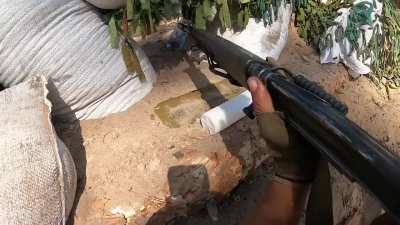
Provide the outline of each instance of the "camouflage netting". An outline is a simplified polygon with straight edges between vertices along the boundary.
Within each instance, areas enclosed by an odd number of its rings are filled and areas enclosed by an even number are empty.
[[[346,38],[351,43],[351,47],[356,53],[358,58],[371,69],[369,76],[376,84],[394,88],[400,87],[399,73],[400,63],[400,36],[399,31],[400,13],[391,0],[385,0],[383,18],[375,16],[372,11],[381,0],[368,1],[364,0],[330,0],[326,1],[312,0],[237,0],[233,1],[223,0],[189,0],[185,1],[175,0],[153,0],[149,1],[143,0],[138,1],[127,0],[127,8],[105,12],[107,22],[108,21],[112,38],[111,42],[114,47],[118,47],[119,34],[125,30],[125,34],[140,34],[144,36],[156,30],[156,25],[161,21],[182,16],[192,20],[195,26],[200,29],[206,29],[209,24],[217,22],[222,29],[231,28],[235,30],[243,29],[247,24],[250,18],[256,18],[263,20],[265,24],[271,24],[276,18],[278,8],[283,2],[292,4],[296,17],[296,22],[300,36],[317,49],[322,50],[332,46],[331,42]],[[328,28],[338,24],[334,19],[341,15],[342,8],[349,8],[350,12],[346,28],[339,29],[339,33],[334,41],[326,32]],[[374,29],[371,40],[367,43],[361,43],[366,32],[362,28],[368,26]],[[383,21],[383,30],[373,25],[376,20]]]
[[[384,37],[380,40],[376,40],[374,51],[377,55],[376,60],[373,61],[372,66],[374,72],[371,76],[376,83],[392,88],[400,88],[400,10],[396,6],[392,0],[385,0],[384,5]]]

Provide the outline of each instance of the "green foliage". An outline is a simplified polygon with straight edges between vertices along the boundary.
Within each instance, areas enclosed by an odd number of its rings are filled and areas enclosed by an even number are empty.
[[[124,25],[127,25],[129,35],[138,34],[144,36],[151,33],[155,31],[155,28],[158,23],[163,20],[173,18],[179,16],[181,13],[181,4],[179,0],[127,0],[126,8],[117,10],[111,10],[106,12],[105,18],[108,23],[110,28],[110,32],[112,40],[112,46],[117,49],[118,45],[115,45],[115,40],[120,37],[116,34],[116,30],[120,32],[124,30]],[[124,13],[126,15],[126,19],[124,22]]]
[[[212,21],[214,18],[216,14],[216,10],[212,7],[216,7],[214,6],[212,6],[210,0],[204,0],[202,4],[202,7],[201,7],[203,11],[204,18],[208,21]]]
[[[127,0],[127,5],[125,9],[108,11],[107,22],[113,17],[116,22],[117,27],[124,25],[123,20],[125,12],[129,26],[129,34],[138,34],[145,35],[155,31],[155,25],[164,19],[168,19],[184,15],[188,16],[188,19],[192,21],[196,28],[201,29],[206,29],[208,24],[218,18],[221,29],[227,29],[234,28],[243,29],[248,23],[250,17],[261,18],[266,24],[270,24],[277,19],[278,9],[283,2],[290,4],[292,0]],[[293,0],[298,2],[300,1],[304,2],[308,0]],[[182,7],[185,12],[182,12]],[[113,31],[116,31],[113,26]]]
[[[240,29],[243,29],[248,23],[251,15],[249,6],[244,4],[243,9],[240,10],[237,16],[237,24]]]
[[[400,10],[396,8],[391,0],[384,0],[384,14],[383,18],[376,18],[372,16],[378,0],[376,0],[371,3],[364,1],[359,2],[356,4],[352,4],[352,0],[341,2],[338,0],[334,0],[325,4],[318,3],[317,0],[310,0],[307,4],[299,6],[297,14],[297,20],[299,27],[298,31],[301,37],[303,38],[310,44],[321,49],[332,47],[333,41],[337,42],[341,41],[345,38],[350,42],[353,51],[356,51],[358,58],[362,60],[371,59],[371,69],[370,78],[378,85],[382,85],[392,88],[400,88]],[[337,10],[346,7],[351,7],[349,13],[346,29],[333,21],[338,15]],[[361,26],[366,26],[374,29],[372,37],[368,45],[366,43],[365,34]],[[337,25],[335,35],[335,39],[325,31],[332,25]],[[383,27],[374,25],[375,19],[379,19],[383,22]],[[359,44],[359,38],[364,42]]]
[[[217,3],[219,7],[219,18],[223,29],[224,28],[232,28],[232,22],[231,20],[229,7],[228,2],[227,0],[217,0]]]
[[[111,46],[114,48],[118,48],[119,44],[120,37],[118,29],[118,23],[114,15],[111,15],[111,17],[108,23],[109,30],[110,36]]]
[[[195,18],[190,18],[188,19],[192,19],[196,28],[199,29],[205,30],[207,26],[207,23],[213,21],[217,13],[216,5],[214,1],[208,0],[204,0],[201,2],[191,2],[188,6],[190,9],[195,10]]]
[[[133,20],[135,19],[135,0],[127,0],[127,7],[126,5],[127,11],[127,19],[132,21]]]
[[[255,0],[251,2],[250,3],[251,11],[253,15],[257,18],[262,18],[265,24],[269,24],[273,23],[276,19],[278,14],[278,10],[282,3],[282,2],[287,3],[293,3],[289,0]]]
[[[394,88],[400,88],[400,10],[395,7],[394,3],[390,0],[384,0],[384,16],[383,20],[384,28],[384,35],[374,40],[372,44],[373,48],[374,56],[372,64],[373,74],[371,74],[373,79],[377,84],[381,84],[387,87]]]
[[[197,28],[205,29],[209,23],[215,19],[215,14],[219,13],[217,18],[222,29],[233,28],[243,29],[248,23],[250,17],[258,18],[263,20],[265,24],[270,24],[277,19],[278,10],[282,3],[291,3],[291,0],[220,0],[190,0],[186,1],[187,11],[193,11],[194,15],[186,13],[192,17],[186,18],[193,21]]]
[[[187,7],[185,11],[189,11],[183,14],[186,15],[191,15],[187,19],[192,20],[196,28],[205,30],[207,28],[207,24],[211,22],[215,19],[218,13],[218,18],[223,29],[232,27],[231,13],[230,9],[230,5],[228,4],[228,0],[190,0],[186,2]],[[191,14],[190,11],[193,11],[194,15]]]
[[[337,10],[341,8],[346,6],[348,2],[340,0],[333,0],[329,1],[325,4],[321,3],[317,0],[309,0],[307,4],[303,4],[299,5],[297,12],[297,25],[299,26],[298,31],[299,35],[309,44],[317,48],[319,47],[323,48],[330,47],[333,41],[331,36],[326,36],[325,31],[331,26],[337,24],[333,21],[338,15]]]
[[[366,2],[360,2],[356,4],[354,4],[351,8],[347,26],[344,35],[349,41],[351,43],[353,50],[358,49],[362,46],[359,46],[358,40],[361,35],[362,35],[360,27],[364,25],[368,25],[369,27],[373,27],[373,22],[372,13],[374,12],[374,8],[373,4],[370,3],[365,1]]]
[[[333,41],[337,42],[347,38],[361,59],[372,59],[371,67],[373,72],[370,77],[379,84],[383,84],[389,87],[396,88],[400,87],[400,11],[396,8],[391,0],[384,0],[384,15],[382,19],[384,26],[382,35],[380,28],[375,27],[372,38],[367,47],[359,45],[359,37],[364,37],[364,32],[360,27],[364,25],[372,27],[375,19],[371,17],[373,11],[376,6],[376,0],[372,4],[365,1],[353,4],[354,0],[329,0],[324,4],[317,0],[127,0],[127,7],[124,9],[108,11],[105,16],[106,21],[109,25],[112,47],[119,48],[120,34],[129,35],[138,34],[145,35],[155,31],[157,23],[165,19],[175,18],[182,15],[187,19],[191,20],[196,28],[205,30],[210,23],[217,21],[222,29],[230,28],[243,29],[248,23],[250,17],[262,19],[266,25],[276,21],[279,7],[286,2],[292,5],[296,14],[296,23],[299,35],[309,44],[318,49],[324,49],[332,46]],[[346,30],[334,21],[339,14],[338,9],[351,7]],[[122,51],[129,70],[136,68],[136,61],[133,55],[127,51],[126,46],[122,46]],[[331,35],[326,33],[327,29],[334,25],[338,25],[334,41]],[[128,27],[128,33],[124,32],[124,27]]]
[[[145,80],[144,74],[140,66],[137,56],[131,46],[129,46],[126,40],[120,45],[120,36],[128,37],[135,34],[145,35],[155,31],[155,25],[159,23],[161,20],[179,16],[180,14],[180,1],[176,0],[127,0],[126,7],[123,9],[106,11],[104,18],[108,25],[109,29],[111,46],[117,48],[121,47],[121,51],[128,73],[136,73],[141,81]]]
[[[206,19],[205,19],[203,7],[197,7],[196,9],[195,22],[194,24],[195,28],[205,30],[206,28]]]

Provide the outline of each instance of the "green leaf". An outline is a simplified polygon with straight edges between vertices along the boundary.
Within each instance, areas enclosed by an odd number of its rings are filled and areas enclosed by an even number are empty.
[[[203,8],[202,7],[198,7],[196,8],[195,23],[195,28],[203,30],[206,30],[206,21],[204,17],[203,10]]]
[[[140,64],[139,60],[134,50],[127,42],[128,41],[124,41],[122,45],[121,51],[125,65],[129,74],[133,74],[136,73],[141,81],[145,81],[145,76]]]
[[[221,24],[223,24],[223,27],[226,28],[231,28],[232,26],[231,21],[229,8],[227,0],[220,0],[222,1],[222,5],[220,9],[220,16]]]
[[[117,19],[116,21],[115,15],[113,15],[110,20],[109,23],[109,29],[111,45],[112,48],[118,48],[119,46],[120,36],[118,30]]]
[[[208,18],[210,16],[211,12],[211,5],[209,0],[204,0],[202,6],[203,14],[205,18]]]
[[[134,5],[134,0],[127,0],[127,7],[126,5],[127,11],[127,16],[128,20],[133,20],[135,15],[133,14],[135,14]]]
[[[142,10],[150,10],[150,0],[140,0],[141,5],[140,6]]]
[[[245,8],[244,17],[244,26],[245,28],[248,24],[250,17],[250,13],[251,15],[249,7],[246,6]]]
[[[150,30],[150,33],[153,33],[155,31],[153,18],[152,16],[152,12],[151,7],[150,5],[147,13]]]
[[[240,10],[237,16],[237,21],[238,27],[242,29],[244,26],[244,10]]]

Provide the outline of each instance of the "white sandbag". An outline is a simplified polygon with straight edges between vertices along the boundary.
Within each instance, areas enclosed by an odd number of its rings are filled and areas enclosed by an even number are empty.
[[[324,49],[320,49],[321,53],[320,57],[321,63],[337,63],[342,62],[354,71],[360,74],[367,74],[371,71],[370,67],[371,61],[371,57],[363,58],[363,56],[357,56],[357,51],[352,51],[352,46],[347,37],[340,41],[336,42],[336,32],[338,28],[338,25],[335,25],[328,28],[324,36],[330,35],[332,40],[333,45]],[[372,28],[365,25],[359,28],[364,34],[365,40],[363,40],[363,35],[360,35],[358,41],[358,45],[363,49],[367,48],[373,34],[374,29],[378,29],[382,34],[382,23],[378,20],[376,20],[373,25]],[[351,10],[351,8],[342,8],[337,11],[341,14],[334,20],[345,30],[347,26],[348,21]],[[382,16],[382,3],[378,1],[370,0],[358,0],[353,3],[353,5],[362,2],[367,1],[372,3],[373,1],[377,4],[375,9],[371,16],[373,19],[376,16]]]
[[[126,4],[126,0],[86,0],[90,3],[99,8],[104,9],[117,9],[122,7]]]
[[[246,115],[243,111],[244,108],[249,106],[252,102],[251,92],[246,91],[232,99],[208,111],[201,116],[200,121],[202,126],[208,130],[211,135],[218,133],[238,121],[242,118],[246,116]]]
[[[288,31],[292,9],[290,4],[286,4],[284,0],[278,10],[277,20],[270,25],[265,26],[263,21],[250,18],[249,22],[244,30],[240,32],[233,32],[232,30],[228,30],[221,34],[219,31],[219,35],[230,41],[231,41],[240,46],[264,59],[271,57],[276,60],[278,59],[282,51],[286,45],[288,38]]]
[[[2,127],[0,131],[0,218],[1,224],[8,225],[61,225],[65,224],[73,204],[76,187],[76,173],[74,164],[68,149],[56,136],[50,120],[51,104],[46,98],[47,92],[44,80],[37,78],[0,92],[0,123]]]
[[[79,0],[18,0],[10,1],[0,0],[0,22],[2,26],[0,30],[0,84],[7,87],[13,86],[35,75],[44,75],[49,81],[50,98],[53,104],[53,115],[58,118],[94,119],[125,110],[140,100],[149,93],[156,78],[155,72],[147,57],[139,46],[135,46],[142,69],[146,77],[146,82],[141,83],[136,74],[128,74],[120,50],[111,48],[108,28],[95,8],[85,1]]]

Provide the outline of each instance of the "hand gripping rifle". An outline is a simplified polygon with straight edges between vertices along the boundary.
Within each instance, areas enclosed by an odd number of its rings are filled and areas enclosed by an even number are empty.
[[[197,47],[207,55],[210,70],[229,79],[233,83],[247,88],[247,79],[251,76],[257,76],[267,87],[272,97],[275,107],[284,113],[287,121],[294,128],[321,153],[321,155],[339,170],[353,180],[357,181],[379,199],[389,213],[400,221],[400,158],[389,151],[365,131],[346,117],[348,110],[346,106],[315,83],[308,80],[302,75],[296,75],[285,69],[274,65],[231,42],[215,35],[194,28],[188,25],[180,24],[180,28],[189,34],[195,42]],[[227,73],[220,73],[222,68]]]

